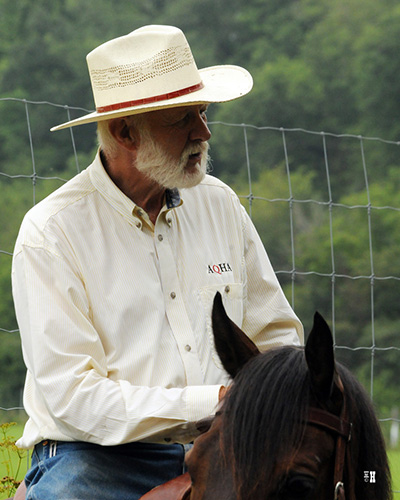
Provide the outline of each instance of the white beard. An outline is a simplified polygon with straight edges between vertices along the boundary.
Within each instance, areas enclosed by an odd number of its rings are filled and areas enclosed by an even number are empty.
[[[178,162],[170,157],[170,155],[157,143],[153,139],[147,131],[141,131],[141,142],[137,154],[135,167],[149,178],[165,188],[171,189],[176,188],[189,188],[197,185],[203,180],[208,170],[208,166],[209,158],[208,154],[209,146],[207,142],[201,142],[188,145],[184,150]],[[201,153],[201,160],[195,165],[195,169],[193,172],[193,166],[189,172],[186,168],[190,155]]]

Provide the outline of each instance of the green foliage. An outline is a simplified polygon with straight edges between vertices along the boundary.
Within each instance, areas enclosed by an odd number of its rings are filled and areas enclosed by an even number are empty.
[[[390,465],[392,480],[392,487],[394,492],[393,496],[393,500],[400,500],[400,450],[389,450],[388,455]]]
[[[371,317],[375,320],[376,345],[383,349],[399,346],[397,335],[400,317],[396,298],[400,294],[398,249],[400,245],[400,183],[398,149],[391,144],[284,130],[279,127],[381,137],[395,141],[399,140],[400,9],[396,0],[269,0],[207,0],[200,2],[184,0],[97,0],[95,4],[76,0],[21,0],[14,2],[0,0],[0,98],[55,102],[58,107],[7,100],[0,101],[0,173],[19,178],[0,177],[2,225],[0,237],[0,267],[0,327],[11,331],[17,328],[11,296],[10,274],[11,254],[23,213],[64,181],[41,181],[40,176],[67,179],[89,164],[96,146],[94,125],[74,128],[73,132],[79,160],[75,163],[69,130],[51,134],[48,128],[69,118],[64,103],[82,109],[70,110],[71,119],[94,107],[85,60],[86,54],[105,40],[128,33],[144,24],[173,24],[183,29],[190,43],[199,67],[217,64],[238,64],[247,67],[254,77],[254,90],[241,100],[210,107],[209,116],[212,122],[252,124],[245,129],[248,151],[244,146],[243,128],[213,124],[211,144],[214,174],[229,182],[243,196],[279,277],[307,329],[316,308],[329,319],[334,304],[337,344],[353,347],[372,346]],[[0,383],[0,400],[3,405],[18,405],[24,372],[17,333],[0,333],[0,380],[7,380],[7,387]],[[376,351],[375,394],[379,405],[387,411],[385,401],[395,400],[398,350]],[[338,351],[339,356],[358,372],[366,385],[370,382],[371,351]],[[365,157],[368,179],[364,178],[361,151]],[[251,169],[251,192],[248,186],[248,161]],[[328,191],[326,168],[331,182]],[[371,292],[375,310],[371,311]]]
[[[0,405],[7,408],[15,407],[21,405],[22,397],[22,390],[25,378],[26,372],[22,358],[21,345],[18,331],[11,333],[0,331],[0,378],[3,382],[0,386]]]
[[[294,304],[297,312],[305,324],[306,331],[310,331],[312,315],[318,309],[327,319],[331,317],[333,296],[336,328],[335,333],[337,345],[358,349],[353,352],[341,349],[337,352],[339,360],[347,364],[358,376],[368,390],[373,392],[374,400],[382,415],[390,414],[391,405],[398,399],[399,355],[398,335],[400,324],[398,308],[400,265],[398,254],[400,243],[400,170],[396,167],[387,169],[385,178],[370,183],[368,187],[351,194],[345,194],[335,200],[335,205],[329,205],[321,187],[317,192],[314,187],[317,173],[301,166],[288,177],[285,164],[271,168],[263,168],[257,180],[252,182],[251,197],[245,180],[234,188],[244,197],[244,203],[251,214],[276,271],[290,299],[291,296],[292,276],[289,270],[296,269]],[[373,293],[374,309],[373,332],[371,320],[371,293]],[[373,385],[371,388],[371,361],[373,371]],[[310,198],[321,203],[306,203]],[[332,282],[333,272],[337,278]],[[375,285],[371,289],[371,279]]]
[[[375,20],[370,19],[363,32],[356,44],[357,53],[355,59],[354,70],[358,76],[355,88],[355,98],[359,107],[364,110],[365,130],[372,134],[379,134],[391,140],[398,140],[400,136],[400,127],[398,120],[400,109],[399,99],[400,83],[397,77],[400,70],[399,45],[400,33],[400,6],[396,5],[389,9],[379,9]]]
[[[26,452],[17,448],[15,444],[15,438],[9,435],[9,429],[16,423],[8,423],[0,424],[0,450],[1,464],[6,471],[6,475],[0,479],[0,494],[6,494],[8,498],[15,493],[21,480],[19,479],[22,462],[26,455]]]
[[[251,214],[254,223],[268,252],[272,264],[275,270],[284,268],[291,263],[292,257],[291,226],[290,213],[288,209],[291,193],[290,189],[295,192],[298,199],[309,199],[312,193],[312,184],[313,172],[297,171],[290,176],[290,186],[284,164],[272,169],[264,170],[257,181],[252,184],[252,194],[254,198],[250,210],[249,200],[242,200],[243,204]],[[294,207],[292,214],[299,232],[305,231],[311,217],[309,206],[298,203]],[[245,186],[235,186],[236,192],[245,194]]]

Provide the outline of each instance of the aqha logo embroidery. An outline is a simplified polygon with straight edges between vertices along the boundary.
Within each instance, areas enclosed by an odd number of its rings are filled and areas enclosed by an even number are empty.
[[[208,274],[217,274],[221,275],[223,273],[228,272],[232,272],[232,269],[229,263],[225,262],[227,263],[221,263],[212,265],[208,265]]]

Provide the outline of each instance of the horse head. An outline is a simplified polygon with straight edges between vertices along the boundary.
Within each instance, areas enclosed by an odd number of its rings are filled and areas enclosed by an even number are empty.
[[[317,500],[345,499],[382,500],[390,498],[390,486],[387,461],[379,425],[364,390],[349,372],[336,362],[331,331],[322,316],[315,314],[313,326],[304,348],[278,347],[262,353],[240,328],[231,321],[224,310],[221,295],[216,294],[212,315],[215,346],[222,363],[233,381],[215,417],[198,423],[200,434],[187,458],[187,464],[192,483],[189,500],[295,500]],[[379,470],[380,484],[365,485],[363,469],[368,470]]]

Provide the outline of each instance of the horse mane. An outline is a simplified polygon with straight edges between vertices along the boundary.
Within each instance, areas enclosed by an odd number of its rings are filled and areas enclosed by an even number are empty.
[[[353,424],[353,441],[357,444],[353,448],[352,463],[355,467],[355,488],[356,498],[361,498],[367,500],[387,500],[392,498],[390,469],[386,452],[385,442],[370,398],[363,387],[347,368],[337,362],[336,368],[342,380],[348,404],[349,419]],[[376,483],[371,483],[365,480],[364,473],[374,470],[376,478]]]
[[[272,471],[287,455],[288,450],[298,451],[303,438],[310,400],[310,379],[303,348],[281,347],[266,352],[249,361],[236,377],[222,407],[224,421],[222,438],[224,455],[232,466],[237,498],[257,498],[256,491],[266,491],[271,487]],[[349,417],[353,423],[353,440],[357,442],[358,452],[354,457],[356,498],[382,500],[390,499],[390,476],[383,438],[371,404],[365,391],[352,374],[341,365],[335,364],[342,380],[348,400]],[[364,471],[376,471],[377,484],[373,487],[364,481]]]

